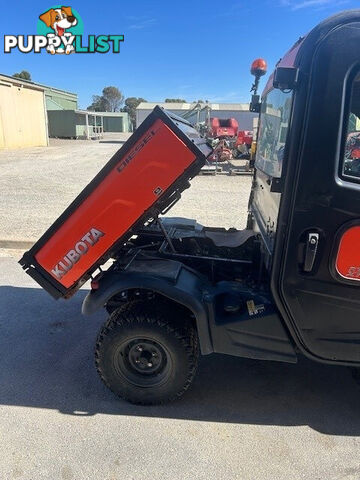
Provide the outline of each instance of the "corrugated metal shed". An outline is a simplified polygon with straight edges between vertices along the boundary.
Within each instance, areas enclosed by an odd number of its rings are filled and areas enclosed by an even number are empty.
[[[76,110],[78,107],[78,99],[77,94],[57,89],[52,87],[44,86],[45,90],[46,106],[47,110],[51,110],[55,109],[56,110],[60,109],[69,110]]]
[[[210,109],[210,116],[224,119],[227,118],[234,118],[238,121],[240,130],[253,130],[253,119],[257,117],[257,114],[249,112],[249,104],[245,103],[204,103],[202,106],[208,105]],[[177,115],[182,116],[187,113],[191,115],[186,118],[193,124],[198,121],[198,116],[196,112],[190,113],[193,108],[195,107],[196,103],[185,103],[143,102],[139,104],[136,110],[136,126],[139,126],[151,112],[156,105],[157,105]],[[205,109],[199,114],[199,121],[202,122],[206,120],[206,113]]]
[[[76,110],[78,107],[78,97],[76,93],[71,92],[60,89],[39,83],[22,79],[16,79],[21,81],[21,82],[25,87],[25,85],[36,88],[37,87],[41,88],[45,92],[46,106],[46,110],[58,110],[62,109],[71,110]],[[14,77],[2,74],[0,75],[10,81],[14,80]]]
[[[104,132],[130,132],[129,116],[127,112],[98,112],[98,114],[103,116]]]
[[[11,149],[16,148],[36,146],[46,146],[48,143],[44,88],[19,79],[0,74],[0,148],[7,148]]]
[[[154,102],[141,102],[137,108],[137,110],[153,110],[157,105],[168,110],[189,110],[194,107],[197,103],[176,103]],[[208,103],[212,111],[213,110],[224,110],[245,111],[249,111],[249,103]],[[206,106],[205,102],[203,105]]]

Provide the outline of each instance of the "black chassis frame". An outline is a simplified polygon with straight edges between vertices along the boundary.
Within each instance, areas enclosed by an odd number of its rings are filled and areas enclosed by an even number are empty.
[[[136,131],[113,156],[94,178],[74,200],[33,246],[30,250],[25,253],[19,262],[25,271],[43,288],[56,299],[63,297],[67,298],[73,295],[92,275],[97,269],[116,253],[119,248],[146,222],[152,219],[156,219],[158,215],[164,213],[175,203],[180,199],[182,191],[189,187],[189,180],[197,174],[205,163],[207,154],[213,150],[202,136],[191,140],[181,129],[181,125],[193,128],[191,124],[185,120],[156,106],[153,111],[143,122]],[[131,227],[128,231],[115,242],[112,246],[85,274],[78,283],[69,289],[65,288],[50,275],[36,260],[35,255],[39,250],[96,187],[100,184],[103,179],[132,148],[157,119],[161,119],[185,144],[196,156],[196,160],[161,196]]]

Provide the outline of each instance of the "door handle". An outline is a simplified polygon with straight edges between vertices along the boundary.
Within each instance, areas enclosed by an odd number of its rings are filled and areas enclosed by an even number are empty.
[[[313,268],[318,248],[319,240],[319,234],[314,232],[308,232],[307,237],[305,249],[305,259],[303,269],[306,272],[311,272]]]

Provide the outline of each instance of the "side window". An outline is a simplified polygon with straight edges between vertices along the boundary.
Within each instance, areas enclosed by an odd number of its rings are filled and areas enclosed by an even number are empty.
[[[345,146],[345,153],[342,165],[342,173],[344,178],[350,181],[360,181],[360,74],[358,74],[353,83],[352,88],[349,120],[348,118],[347,134]]]
[[[292,91],[284,92],[280,90],[276,89],[270,91],[262,101],[260,122],[255,166],[268,175],[277,178],[281,177],[284,149],[289,125],[292,102]]]

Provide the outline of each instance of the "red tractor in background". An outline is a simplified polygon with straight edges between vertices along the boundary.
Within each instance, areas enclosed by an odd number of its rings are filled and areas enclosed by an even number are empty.
[[[227,119],[220,119],[216,117],[210,119],[211,136],[214,138],[233,138],[237,136],[239,126],[237,120],[233,118]]]
[[[238,124],[237,120],[233,118],[225,119],[220,119],[216,117],[210,118],[210,137],[214,150],[213,154],[209,160],[215,162],[225,162],[231,160],[232,156],[232,151],[238,131]]]
[[[211,139],[214,150],[212,155],[207,159],[212,162],[228,162],[233,159],[241,159],[250,160],[252,148],[254,141],[254,135],[252,131],[244,130],[239,130],[235,136],[231,137],[217,137]],[[248,170],[249,166],[247,161],[246,170]]]
[[[206,136],[213,149],[212,153],[206,160],[206,165],[202,168],[202,172],[207,174],[211,173],[215,174],[219,171],[222,172],[222,167],[217,166],[218,162],[228,162],[228,173],[247,173],[253,171],[256,149],[256,144],[257,128],[253,131],[245,130],[239,130],[239,126],[238,122],[235,118],[221,119],[217,117],[210,117],[210,110],[208,110],[208,115],[204,130],[200,133]],[[250,111],[259,113],[260,98],[257,94],[260,78],[266,74],[267,70],[267,64],[264,59],[258,58],[252,64],[250,70],[255,79],[251,89],[252,94],[252,102],[250,106]],[[232,159],[241,159],[246,160],[245,166],[236,166],[230,163]]]
[[[254,138],[253,132],[248,130],[239,130],[239,126],[237,120],[233,118],[225,119],[220,119],[215,117],[210,119],[210,139],[215,150],[209,160],[223,162],[239,158],[250,160],[251,150]]]

